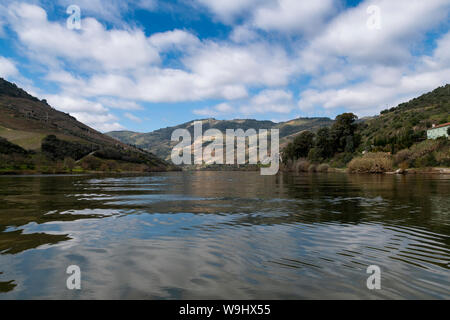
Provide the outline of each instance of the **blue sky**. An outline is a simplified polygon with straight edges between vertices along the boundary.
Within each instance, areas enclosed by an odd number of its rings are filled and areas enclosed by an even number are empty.
[[[71,114],[83,122],[103,132],[124,129],[146,132],[196,119],[213,117],[219,119],[247,118],[282,121],[298,117],[326,116],[333,117],[342,112],[353,112],[361,117],[375,115],[380,111],[450,82],[450,63],[449,0],[373,0],[369,1],[343,0],[304,1],[300,0],[135,0],[131,1],[109,0],[42,0],[16,1],[4,0],[0,5],[0,76],[16,83],[41,99],[46,99],[55,108]],[[81,30],[68,28],[66,10],[71,5],[77,5],[81,11]]]

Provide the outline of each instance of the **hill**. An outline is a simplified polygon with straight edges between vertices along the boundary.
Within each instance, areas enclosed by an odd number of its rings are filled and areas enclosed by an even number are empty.
[[[169,164],[151,153],[118,141],[93,129],[78,121],[67,113],[61,112],[53,108],[44,100],[40,100],[32,96],[14,84],[0,78],[0,135],[2,148],[0,152],[1,157],[0,170],[8,171],[11,167],[18,168],[25,168],[32,170],[39,166],[36,162],[45,163],[46,168],[51,171],[52,166],[62,166],[57,162],[70,159],[90,170],[109,169],[166,170],[170,168]],[[15,152],[14,150],[24,150],[25,152]],[[22,158],[18,158],[18,154],[22,154]]]
[[[320,129],[317,133],[305,132],[296,136],[294,141],[283,150],[285,167],[288,170],[314,170],[316,164],[327,164],[333,167],[348,167],[350,171],[379,173],[399,168],[403,171],[409,168],[444,167],[450,167],[450,142],[444,135],[435,140],[427,138],[427,130],[436,125],[450,123],[450,85],[447,84],[421,96],[387,110],[382,111],[380,115],[358,120],[354,114],[348,113],[339,115],[331,127]]]
[[[448,84],[432,91],[390,109],[382,111],[380,115],[364,122],[360,130],[364,147],[368,150],[383,151],[395,153],[403,149],[411,147],[414,144],[426,140],[426,130],[431,128],[433,124],[441,124],[450,122],[450,85]]]
[[[254,129],[258,131],[260,129],[280,129],[280,144],[284,145],[291,141],[295,135],[305,130],[317,131],[319,129],[330,125],[334,122],[328,118],[300,118],[285,122],[277,123],[270,121],[262,121],[250,119],[222,120],[211,119],[195,120],[181,124],[177,126],[164,128],[148,133],[140,133],[128,131],[118,131],[106,133],[107,135],[124,143],[130,144],[149,151],[164,159],[169,160],[172,149],[178,142],[171,142],[171,135],[177,129],[187,129],[193,137],[194,126],[193,128],[194,121],[202,121],[203,132],[209,129],[217,129],[224,133],[229,129],[242,129],[245,131],[249,129]]]

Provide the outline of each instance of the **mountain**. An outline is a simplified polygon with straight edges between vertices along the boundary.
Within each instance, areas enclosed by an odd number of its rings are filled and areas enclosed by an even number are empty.
[[[257,131],[260,129],[280,129],[280,143],[281,147],[293,139],[295,135],[305,130],[316,131],[323,127],[329,126],[334,122],[328,118],[300,118],[289,121],[278,123],[270,121],[262,121],[250,119],[222,120],[211,119],[195,120],[181,124],[177,126],[169,127],[161,129],[148,133],[140,133],[129,131],[117,131],[106,133],[107,135],[124,143],[130,144],[149,151],[166,160],[170,159],[172,148],[179,142],[171,142],[171,134],[177,129],[187,129],[193,138],[194,125],[194,121],[202,121],[202,126],[203,132],[209,129],[217,129],[224,133],[229,129],[242,129],[245,131],[249,129],[254,129]]]
[[[126,167],[131,168],[133,164],[141,169],[145,168],[149,170],[165,170],[169,168],[169,164],[147,151],[142,150],[118,141],[93,129],[66,113],[58,111],[50,106],[45,100],[40,100],[32,96],[14,84],[0,78],[0,135],[2,148],[0,150],[8,150],[12,154],[18,155],[12,150],[25,150],[27,154],[26,162],[33,164],[37,158],[36,154],[44,154],[48,161],[50,166],[69,157],[76,161],[80,161],[86,156],[90,162],[102,165],[110,165],[116,168]],[[3,166],[9,161],[17,166],[17,161],[11,161],[6,152],[0,152],[2,156]]]

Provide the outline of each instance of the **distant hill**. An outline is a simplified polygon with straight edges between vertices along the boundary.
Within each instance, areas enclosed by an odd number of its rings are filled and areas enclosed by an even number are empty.
[[[47,146],[47,150],[51,150],[54,154],[46,154],[51,160],[62,159],[66,156],[81,155],[123,162],[129,162],[163,170],[169,167],[168,163],[160,159],[151,153],[126,144],[101,133],[78,121],[67,113],[61,112],[53,108],[44,100],[40,100],[32,96],[14,84],[0,78],[0,137],[30,153],[41,153],[43,145]],[[3,140],[4,150],[15,150]],[[60,147],[52,147],[52,143]],[[61,150],[67,150],[67,155]],[[55,138],[47,139],[50,135]],[[78,161],[81,159],[73,159]]]
[[[328,118],[300,118],[285,122],[277,123],[270,121],[262,121],[250,119],[223,120],[209,119],[202,119],[203,132],[209,129],[217,129],[224,133],[229,129],[242,129],[245,131],[252,128],[258,131],[260,129],[280,129],[280,143],[282,146],[293,139],[295,135],[305,130],[316,131],[323,127],[329,126],[334,122]],[[140,133],[128,131],[117,131],[106,133],[107,135],[124,143],[131,144],[149,151],[164,159],[169,160],[172,149],[178,142],[171,142],[171,134],[177,129],[186,129],[190,132],[192,137],[194,129],[193,125],[195,120],[172,127],[168,127],[148,133]]]

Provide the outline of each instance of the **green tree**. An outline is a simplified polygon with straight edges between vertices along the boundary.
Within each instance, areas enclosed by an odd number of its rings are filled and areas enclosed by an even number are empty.
[[[294,154],[296,159],[304,157],[307,157],[310,150],[314,145],[315,134],[309,131],[304,131],[294,139],[293,144],[293,148]]]
[[[314,142],[315,134],[309,131],[304,131],[294,139],[294,141],[288,144],[286,148],[283,151],[283,161],[299,159],[300,158],[305,158],[308,156],[309,152],[314,146]]]
[[[334,154],[335,150],[330,128],[326,127],[318,130],[316,137],[315,145],[317,150],[317,152],[320,156],[321,157],[325,159],[331,158]]]
[[[351,113],[345,113],[336,117],[335,123],[333,125],[331,129],[331,134],[335,148],[335,152],[353,152],[359,146],[360,139],[355,139],[355,134],[357,127],[355,122],[358,118],[355,114]],[[350,145],[347,147],[347,143]]]

